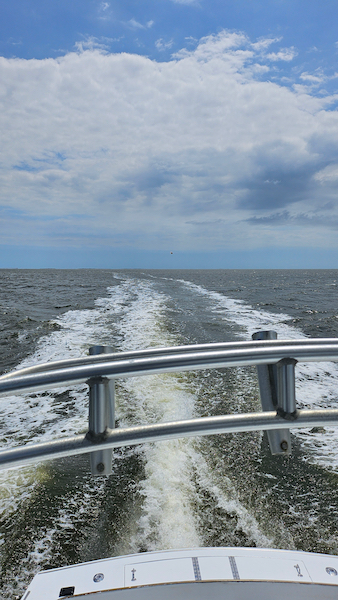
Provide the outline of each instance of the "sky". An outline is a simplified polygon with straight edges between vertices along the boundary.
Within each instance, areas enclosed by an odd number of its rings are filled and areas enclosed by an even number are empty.
[[[108,0],[0,0],[0,268],[338,268],[338,5],[336,0]]]

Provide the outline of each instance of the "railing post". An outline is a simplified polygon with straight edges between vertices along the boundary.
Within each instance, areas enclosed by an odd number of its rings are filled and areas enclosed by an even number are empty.
[[[261,404],[263,411],[277,411],[279,403],[278,400],[278,386],[277,365],[256,365],[259,384]],[[287,428],[274,431],[267,431],[268,438],[271,454],[275,455],[280,454],[290,454],[292,449],[290,432]],[[253,340],[277,340],[277,333],[271,329],[267,331],[261,331],[257,332],[252,335]]]
[[[278,401],[277,412],[280,416],[288,420],[293,420],[297,418],[295,387],[295,366],[297,362],[295,359],[289,358],[284,358],[277,363],[277,397]]]
[[[87,438],[94,442],[104,440],[109,431],[115,427],[115,384],[114,380],[104,377],[96,377],[91,379],[87,382],[89,386],[89,430],[87,434]],[[112,449],[106,449],[93,451],[90,455],[91,473],[94,475],[109,475],[112,471]],[[113,353],[113,348],[106,346],[94,346],[89,349],[89,355],[96,355],[106,353]]]

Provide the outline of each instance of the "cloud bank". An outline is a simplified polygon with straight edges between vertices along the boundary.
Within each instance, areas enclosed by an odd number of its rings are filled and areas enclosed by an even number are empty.
[[[266,38],[252,44],[244,34],[224,31],[219,34],[201,39],[194,51],[183,49],[167,62],[158,62],[139,55],[111,54],[95,43],[78,45],[77,51],[56,59],[30,60],[0,58],[0,117],[2,134],[0,164],[0,222],[2,243],[15,244],[19,241],[28,244],[132,246],[147,249],[209,250],[255,248],[267,246],[336,246],[338,170],[338,115],[334,108],[337,97],[314,95],[311,77],[306,74],[299,85],[288,87],[276,79],[276,61],[292,61],[296,49],[270,48],[282,40]]]

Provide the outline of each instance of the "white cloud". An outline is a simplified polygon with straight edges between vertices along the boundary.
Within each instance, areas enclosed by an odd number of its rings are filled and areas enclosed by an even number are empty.
[[[252,46],[256,51],[260,51],[265,50],[273,44],[276,43],[280,42],[282,40],[282,36],[277,38],[261,38],[256,42],[252,44]]]
[[[192,50],[183,49],[174,54],[173,57],[179,59],[188,58],[189,56],[193,57],[197,60],[209,61],[213,58],[219,57],[225,59],[229,58],[229,62],[233,62],[234,56],[238,57],[240,62],[236,61],[238,65],[243,63],[243,59],[253,56],[253,52],[249,50],[242,50],[243,45],[245,48],[249,45],[249,41],[246,35],[242,33],[232,32],[223,32],[216,36],[211,35],[202,38],[199,43],[196,49]],[[232,54],[234,50],[238,50],[237,55]]]
[[[132,19],[128,21],[128,25],[136,29],[145,29],[145,26],[140,23],[133,18]]]
[[[301,73],[300,78],[301,80],[306,81],[313,84],[319,84],[323,82],[327,79],[324,74],[320,71],[317,71],[316,74],[313,74],[306,72]]]
[[[159,51],[163,51],[171,48],[173,44],[174,43],[172,39],[166,42],[161,38],[160,38],[155,42],[155,46]]]
[[[75,43],[75,47],[78,52],[84,52],[88,50],[100,50],[101,52],[105,52],[109,50],[110,45],[109,44],[115,40],[111,38],[104,37],[98,38],[94,36],[83,36],[83,39]]]
[[[275,53],[273,53],[267,54],[266,58],[271,61],[287,61],[287,62],[291,61],[296,57],[298,53],[297,50],[293,47],[289,47],[291,48],[285,48]]]
[[[148,29],[152,27],[154,25],[154,21],[152,20],[148,21],[145,25],[137,21],[133,18],[127,22],[127,25],[130,27],[134,29]]]
[[[334,165],[329,165],[323,169],[317,172],[314,178],[316,180],[324,184],[328,182],[330,183],[334,183],[336,185],[338,182],[338,164],[332,164]]]
[[[300,78],[303,81],[307,82],[309,85],[316,86],[321,84],[332,80],[337,78],[338,77],[338,73],[334,73],[333,75],[326,75],[321,68],[317,68],[314,73],[310,73],[306,72],[301,73]]]
[[[57,59],[29,60],[0,58],[0,125],[2,133],[0,163],[0,207],[1,239],[3,243],[25,242],[133,245],[155,249],[174,243],[177,249],[234,247],[241,248],[272,244],[298,245],[300,237],[310,237],[325,245],[330,240],[328,219],[303,219],[303,226],[291,220],[289,229],[281,231],[277,221],[294,205],[299,215],[318,210],[332,201],[331,222],[337,220],[335,177],[337,157],[338,115],[327,107],[332,98],[316,98],[303,86],[294,89],[260,79],[261,48],[256,50],[244,34],[223,32],[202,39],[195,50],[177,53],[174,60],[158,62],[138,55],[108,53],[102,40],[88,38],[78,45],[78,51]],[[270,218],[269,225],[261,226],[256,216]]]
[[[99,20],[103,21],[107,21],[111,19],[112,17],[112,11],[108,9],[110,9],[110,3],[106,1],[103,1],[99,4],[98,9],[98,16]]]

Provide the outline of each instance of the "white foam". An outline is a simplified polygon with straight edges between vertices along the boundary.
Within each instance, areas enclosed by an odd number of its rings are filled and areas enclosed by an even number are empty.
[[[261,329],[263,330],[278,326],[278,331],[284,338],[293,339],[300,337],[305,337],[302,333],[295,328],[284,323],[284,322],[293,319],[288,314],[276,314],[256,309],[243,301],[238,299],[233,299],[217,292],[211,291],[206,289],[201,286],[185,280],[179,280],[185,285],[197,293],[205,296],[214,302],[210,307],[211,311],[218,314],[221,319],[237,324],[241,329],[237,334],[246,340],[251,339],[251,335],[256,331]]]
[[[50,568],[50,564],[55,564],[54,545],[55,537],[61,533],[65,538],[68,532],[74,530],[74,523],[78,523],[79,519],[85,520],[86,513],[97,510],[98,500],[103,497],[105,481],[104,479],[95,479],[95,485],[91,478],[78,490],[74,490],[72,495],[63,497],[63,504],[52,518],[48,514],[48,523],[52,520],[52,524],[48,526],[43,526],[39,528],[33,541],[33,547],[21,561],[22,571],[19,578],[16,573],[15,578],[17,587],[16,592],[23,594],[33,576],[43,569]],[[5,598],[13,599],[13,585],[10,580],[9,585],[5,585],[2,589]]]
[[[204,487],[215,490],[215,481],[207,474],[210,470],[198,449],[198,440],[184,439],[144,446],[145,466],[146,477],[141,484],[141,492],[144,498],[143,514],[139,522],[139,530],[135,546],[141,546],[153,551],[168,548],[193,547],[202,543],[197,529],[195,505],[197,501],[195,487],[192,477],[198,468],[198,476],[203,482]],[[196,396],[184,376],[177,376],[173,374],[162,374],[149,377],[131,378],[123,382],[128,402],[118,408],[122,426],[173,420],[188,419],[194,417]],[[137,281],[128,283],[130,292],[134,293],[137,300],[126,307],[117,327],[121,337],[121,350],[139,349],[151,346],[168,346],[177,344],[177,339],[166,331],[165,324],[165,314],[168,298],[156,291],[150,283]],[[218,503],[225,510],[235,511],[238,519],[239,526],[260,545],[273,545],[273,541],[268,538],[261,532],[257,522],[241,504],[235,495],[229,500],[228,491],[218,488],[217,493]]]
[[[236,513],[239,525],[259,545],[273,545],[273,540],[262,533],[256,520],[241,504],[236,496],[217,484],[199,450],[199,442],[188,439],[144,445],[145,477],[139,487],[143,498],[143,512],[138,524],[137,539],[130,541],[137,548],[144,546],[153,550],[201,545],[194,505],[196,494],[192,475],[199,464],[199,481],[216,496],[219,507]],[[19,364],[18,368],[60,359],[83,356],[91,345],[102,344],[112,345],[122,351],[158,346],[177,345],[177,339],[166,330],[166,314],[168,297],[157,291],[151,282],[138,280],[122,275],[116,275],[119,284],[108,288],[107,297],[98,299],[92,310],[70,310],[54,320],[60,329],[41,338],[35,352]],[[9,445],[53,439],[82,432],[87,429],[88,407],[87,386],[73,386],[43,393],[19,395],[1,401],[2,420],[0,426],[3,442]],[[132,378],[119,382],[117,393],[117,414],[121,426],[192,418],[195,413],[195,393],[187,386],[185,376],[164,374],[148,377]],[[34,469],[24,469],[0,477],[0,508],[5,511],[15,510],[19,502],[34,491]],[[185,283],[212,300],[211,310],[217,311],[220,317],[235,321],[241,319],[240,325],[248,331],[250,322],[257,330],[257,317],[261,314],[261,321],[269,319],[269,315],[252,311],[250,307],[194,285]],[[72,527],[74,508],[66,499],[58,517],[48,530],[42,531],[27,561],[35,569],[48,560],[55,533],[61,528]],[[288,317],[279,315],[276,319]]]
[[[281,313],[277,314],[254,308],[241,300],[230,298],[217,292],[207,290],[201,286],[184,280],[179,280],[185,285],[197,293],[206,297],[210,300],[210,311],[218,314],[220,318],[240,326],[239,336],[249,341],[254,331],[274,329],[278,332],[278,339],[306,339],[305,334],[298,328],[284,321],[292,321],[292,316]],[[313,363],[297,363],[296,370],[296,390],[298,406],[302,408],[338,408],[338,366],[334,363],[329,362]],[[325,432],[311,433],[307,430],[294,431],[307,453],[307,460],[334,470],[338,470],[338,431],[334,428],[328,428]]]
[[[45,362],[84,355],[90,345],[113,343],[122,350],[175,344],[174,338],[164,331],[163,321],[167,298],[163,295],[155,293],[150,284],[123,278],[119,285],[108,288],[109,295],[96,301],[94,310],[71,310],[54,320],[61,329],[39,339],[37,350],[16,367],[21,368]],[[141,485],[144,498],[144,512],[140,528],[145,536],[156,533],[159,547],[196,545],[198,537],[188,497],[191,492],[188,454],[183,443],[156,446],[148,446],[145,450],[147,480]],[[54,439],[62,435],[76,434],[86,429],[88,414],[87,386],[74,386],[35,394],[14,395],[2,402],[2,440],[8,445]],[[192,398],[186,394],[177,378],[165,375],[156,377],[128,380],[124,385],[125,393],[130,394],[135,410],[133,419],[141,423],[143,417],[147,422],[189,417],[192,413]],[[34,485],[31,470],[23,469],[24,477],[17,470],[5,475],[0,482],[1,507],[3,511],[14,510],[22,500],[33,492]],[[29,559],[30,563],[38,564],[47,560],[54,533],[61,524],[43,533]],[[131,410],[128,402],[120,407],[121,419]],[[147,520],[152,522],[152,532],[145,533]],[[160,483],[164,467],[168,470],[165,479]],[[181,510],[171,511],[173,500]],[[70,398],[59,397],[61,392],[66,392]],[[177,473],[176,464],[181,464],[180,476]],[[156,514],[155,501],[156,495],[159,507]],[[70,515],[64,522],[71,523]],[[119,411],[119,401],[117,397],[117,408]]]
[[[0,399],[1,407],[0,432],[3,446],[13,446],[18,444],[39,442],[77,434],[87,430],[88,418],[88,389],[86,385],[77,385],[70,388],[64,387],[42,393],[15,395]],[[17,369],[52,361],[68,358],[76,358],[85,355],[91,345],[110,343],[114,337],[114,328],[111,327],[112,315],[114,320],[124,301],[130,298],[126,290],[116,285],[114,302],[110,297],[107,302],[99,299],[96,307],[91,310],[71,310],[53,320],[60,329],[40,338],[35,352],[17,365]],[[36,484],[35,477],[41,476],[36,468],[29,467],[0,473],[0,510],[2,514],[15,510],[20,502],[33,493]]]
[[[191,458],[192,446],[190,440],[175,440],[151,445],[144,445],[145,468],[146,478],[141,484],[141,492],[144,497],[143,514],[140,520],[137,544],[152,550],[193,546],[200,545],[191,503],[193,488],[191,477]],[[130,402],[120,409],[121,425],[133,424],[135,420],[138,424],[185,419],[193,417],[194,405],[194,397],[185,388],[183,381],[174,375],[165,374],[148,377],[130,378],[123,383]],[[124,315],[117,326],[122,339],[121,350],[139,349],[154,346],[168,346],[175,345],[176,339],[167,332],[164,325],[167,297],[157,292],[149,282],[128,282],[130,292],[134,293],[137,300],[125,308]]]

